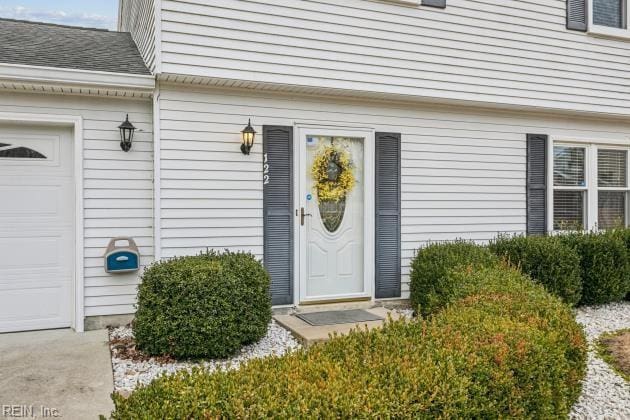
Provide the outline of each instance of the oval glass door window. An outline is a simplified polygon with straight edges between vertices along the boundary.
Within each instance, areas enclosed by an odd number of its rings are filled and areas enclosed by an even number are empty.
[[[343,220],[345,214],[346,200],[345,198],[338,201],[320,201],[318,206],[322,222],[327,230],[331,233],[334,233],[340,226]]]

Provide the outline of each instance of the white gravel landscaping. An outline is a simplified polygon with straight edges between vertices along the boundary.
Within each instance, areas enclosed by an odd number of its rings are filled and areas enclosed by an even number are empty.
[[[630,419],[630,386],[625,380],[615,373],[611,367],[597,356],[592,344],[605,332],[612,332],[630,327],[630,302],[624,302],[595,307],[586,307],[577,309],[577,320],[584,328],[591,348],[589,352],[587,375],[584,382],[582,394],[578,402],[573,408],[571,415],[571,419]]]
[[[171,374],[184,369],[191,369],[195,367],[204,367],[210,370],[223,369],[232,369],[237,367],[246,360],[273,355],[281,355],[292,349],[298,348],[299,344],[289,332],[272,321],[269,326],[267,334],[262,340],[255,344],[244,347],[238,355],[226,360],[211,360],[199,362],[183,362],[163,361],[156,358],[151,358],[147,360],[133,360],[127,357],[122,357],[119,351],[115,345],[110,345],[112,352],[112,361],[114,376],[114,390],[121,393],[128,393],[134,390],[137,386],[147,384],[163,374]],[[110,330],[110,342],[119,339],[128,339],[133,338],[133,333],[130,327],[120,327]]]
[[[133,349],[130,356],[124,347],[124,342],[133,343],[133,330],[127,326],[111,329],[109,333],[114,379],[114,390],[126,395],[141,385],[145,385],[164,374],[171,374],[181,370],[202,367],[210,370],[238,368],[241,363],[250,359],[275,355],[279,356],[293,349],[302,347],[289,331],[282,327],[272,320],[269,326],[267,334],[262,340],[257,343],[244,347],[239,354],[229,359],[199,361],[201,362],[182,362],[159,358],[133,357],[143,355]],[[413,310],[398,308],[394,310],[407,318],[413,317]]]

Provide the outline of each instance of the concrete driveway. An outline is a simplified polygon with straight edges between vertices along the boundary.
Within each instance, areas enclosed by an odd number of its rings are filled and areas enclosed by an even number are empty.
[[[113,408],[110,395],[113,391],[113,381],[107,334],[105,330],[95,331],[79,334],[69,330],[51,330],[19,333],[0,334],[0,419],[11,418],[36,418],[53,417],[72,420],[95,419],[101,414],[108,415]]]

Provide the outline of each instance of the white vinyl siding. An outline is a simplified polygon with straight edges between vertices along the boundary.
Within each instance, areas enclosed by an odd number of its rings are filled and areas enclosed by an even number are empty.
[[[630,44],[621,40],[597,38],[566,29],[566,0],[541,0],[521,2],[498,0],[449,0],[446,10],[424,7],[401,7],[395,4],[362,0],[302,0],[217,0],[210,3],[200,0],[163,0],[162,5],[162,72],[166,74],[237,80],[236,85],[251,86],[260,83],[292,85],[296,90],[316,87],[343,92],[369,92],[374,95],[399,95],[417,98],[435,98],[618,114],[629,114]]]
[[[465,238],[486,242],[500,233],[523,233],[526,227],[526,135],[531,132],[583,136],[595,133],[605,138],[624,138],[630,131],[630,127],[582,119],[547,118],[514,114],[485,113],[464,108],[444,108],[434,105],[418,106],[291,97],[164,85],[161,89],[160,109],[161,121],[161,236],[163,257],[199,253],[207,248],[247,250],[262,258],[263,236],[262,182],[262,125],[292,126],[298,122],[341,127],[369,127],[379,132],[402,132],[402,220],[403,294],[407,297],[409,265],[415,250],[431,241]],[[259,134],[250,156],[244,156],[240,150],[240,133],[250,117]]]
[[[155,2],[160,0],[120,0],[120,15],[119,30],[123,32],[130,32],[148,68],[153,72],[156,66],[156,57]]]
[[[133,313],[138,279],[138,273],[115,275],[106,274],[103,267],[103,255],[110,239],[117,236],[133,236],[140,248],[142,266],[147,265],[153,260],[153,217],[152,192],[153,188],[152,115],[150,100],[112,99],[106,98],[36,94],[14,94],[5,92],[0,97],[0,112],[45,114],[78,115],[83,118],[84,156],[84,248],[85,316]],[[137,127],[132,150],[127,154],[120,149],[120,137],[118,127],[128,113],[131,122]]]

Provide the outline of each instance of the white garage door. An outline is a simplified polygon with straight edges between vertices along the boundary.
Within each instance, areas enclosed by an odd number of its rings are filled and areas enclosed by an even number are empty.
[[[73,311],[72,298],[74,271],[74,207],[73,146],[70,131],[62,128],[0,126],[0,332],[69,327]]]

